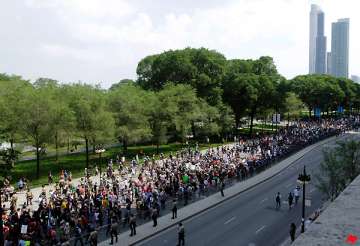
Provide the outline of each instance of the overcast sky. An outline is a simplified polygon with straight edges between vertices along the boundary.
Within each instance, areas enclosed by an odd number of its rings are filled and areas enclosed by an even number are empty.
[[[311,3],[318,3],[325,12],[326,34],[330,48],[331,24],[339,18],[350,17],[350,74],[360,74],[360,0],[354,0],[176,0],[0,0],[0,73],[17,74],[32,80],[41,77],[48,77],[65,83],[81,81],[95,84],[100,83],[104,89],[124,78],[136,79],[136,67],[139,60],[148,55],[161,52],[165,50],[189,47],[204,47],[222,52],[228,59],[237,58],[257,58],[263,55],[268,55],[274,57],[279,72],[288,78],[308,72],[309,11]]]

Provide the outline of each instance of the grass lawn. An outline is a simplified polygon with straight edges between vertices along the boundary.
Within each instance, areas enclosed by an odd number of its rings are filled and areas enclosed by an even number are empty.
[[[253,134],[265,132],[266,133],[276,132],[276,126],[274,123],[273,128],[273,130],[271,124],[254,124],[253,127]],[[240,129],[238,129],[238,133],[243,134],[249,134],[250,130],[250,127],[247,126]],[[279,129],[283,126],[277,125],[278,129]]]
[[[86,157],[85,153],[78,153],[80,154],[75,154],[60,156],[57,164],[54,157],[51,157],[42,159],[40,163],[40,178],[36,180],[36,160],[18,162],[12,170],[11,173],[12,179],[12,183],[16,183],[20,177],[26,177],[30,182],[30,187],[37,187],[47,183],[48,172],[51,170],[54,177],[54,181],[57,182],[60,171],[64,169],[71,171],[74,179],[83,176],[86,163]],[[128,147],[128,152],[126,156],[126,160],[127,162],[139,154],[140,161],[142,164],[144,155],[151,156],[157,152],[156,146],[150,145],[145,146],[134,146]],[[106,160],[111,158],[115,159],[117,155],[122,156],[122,147],[114,147],[106,150],[102,155],[102,167],[104,171],[106,164]],[[159,151],[167,156],[171,152],[175,152],[187,147],[184,145],[176,143],[173,144],[161,145]],[[90,168],[93,166],[98,165],[99,162],[98,155],[91,152],[90,157]],[[206,144],[199,144],[199,149],[205,149],[210,146]],[[225,143],[216,143],[209,145],[212,147],[223,145]],[[155,158],[158,158],[157,154]],[[140,154],[142,151],[143,155]]]
[[[21,156],[22,158],[33,157],[34,157],[36,152],[35,151],[31,151],[23,152]],[[55,146],[51,145],[47,145],[47,146],[46,150],[48,154],[54,154],[55,156],[56,150]],[[62,155],[67,154],[67,146],[61,146],[63,147],[59,147],[58,150],[59,155]],[[80,149],[85,148],[85,144],[79,144],[77,147],[77,149]],[[27,145],[31,146],[31,143],[27,143]],[[71,149],[74,147],[70,146],[70,150]]]

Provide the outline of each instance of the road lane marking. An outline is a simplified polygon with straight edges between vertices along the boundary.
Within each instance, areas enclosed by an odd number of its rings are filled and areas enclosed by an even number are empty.
[[[288,185],[287,183],[286,188],[288,188],[294,184],[291,183],[289,184]]]
[[[260,203],[260,204],[268,200],[268,198],[264,198]]]
[[[313,193],[311,192],[315,191],[316,188],[313,188],[308,192]]]
[[[264,225],[257,230],[256,231],[255,233],[257,234],[261,231],[267,226]]]
[[[224,223],[225,225],[229,223],[234,220],[235,220],[236,216],[235,216],[231,218]]]

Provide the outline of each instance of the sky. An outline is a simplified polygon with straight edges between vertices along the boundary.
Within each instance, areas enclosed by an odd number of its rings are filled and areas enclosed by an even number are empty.
[[[80,81],[93,84],[100,84],[104,89],[125,78],[136,79],[136,68],[139,61],[144,57],[171,49],[181,49],[187,47],[203,47],[215,50],[223,54],[229,59],[255,59],[264,55],[272,56],[280,73],[289,79],[297,75],[308,73],[309,35],[309,12],[312,3],[319,4],[325,13],[325,34],[328,38],[327,46],[331,48],[331,23],[340,18],[350,18],[350,61],[349,74],[360,74],[360,0],[176,0],[0,0],[0,73],[16,74],[33,81],[40,77],[55,79],[63,83],[76,82]]]

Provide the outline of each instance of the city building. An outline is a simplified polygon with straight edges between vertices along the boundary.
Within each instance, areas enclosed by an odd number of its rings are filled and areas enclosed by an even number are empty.
[[[354,75],[352,75],[351,77],[351,81],[352,80],[357,83],[360,83],[360,76]]]
[[[309,74],[325,74],[327,66],[326,61],[326,38],[324,35],[324,13],[318,5],[312,4],[310,14],[310,36],[309,43]]]
[[[331,75],[331,52],[327,52],[327,70],[326,68],[327,74]]]
[[[331,53],[331,75],[338,77],[343,77],[348,78],[349,76],[348,72],[349,62],[349,18],[340,19],[336,22],[332,23],[332,30]]]
[[[315,67],[315,73],[318,74],[326,74],[326,65],[327,67],[326,60],[327,53],[326,50],[326,38],[324,35],[324,14],[322,11],[318,13],[317,28],[316,46]]]

